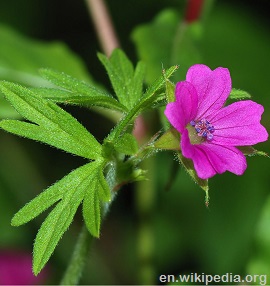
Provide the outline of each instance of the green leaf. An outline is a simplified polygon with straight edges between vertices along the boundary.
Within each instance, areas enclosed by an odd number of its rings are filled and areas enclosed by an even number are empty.
[[[44,42],[31,39],[20,34],[9,27],[0,24],[0,79],[7,80],[34,87],[38,87],[42,86],[49,87],[53,85],[39,75],[38,70],[43,67],[60,70],[87,82],[94,82],[89,74],[85,65],[81,59],[68,48],[68,46],[60,42]],[[0,118],[8,118],[17,119],[21,117],[11,105],[0,95]]]
[[[172,66],[167,70],[148,88],[144,94],[139,100],[139,101],[123,118],[116,127],[110,134],[107,138],[106,140],[109,141],[118,140],[122,134],[122,133],[135,119],[140,113],[141,112],[149,108],[155,103],[157,99],[156,95],[164,85],[165,79],[168,79],[178,68],[178,66]]]
[[[0,122],[0,127],[15,134],[46,143],[76,155],[91,159],[96,159],[100,157],[101,151],[101,146],[97,141],[74,117],[52,102],[39,97],[31,91],[25,88],[15,84],[6,82],[0,82],[0,90],[4,93],[6,97],[19,113],[25,118],[35,124],[12,120],[4,120]]]
[[[73,189],[73,192],[82,180],[83,182],[85,176],[90,175],[94,167],[93,162],[80,167],[76,169],[48,188],[28,203],[13,216],[11,224],[14,226],[19,226],[28,222],[36,217],[56,202],[63,198],[63,196]]]
[[[85,223],[90,233],[95,237],[99,237],[101,220],[101,212],[100,207],[101,201],[105,202],[110,201],[111,197],[109,188],[108,184],[105,179],[103,173],[103,164],[101,164],[96,166],[95,170],[93,170],[90,176],[91,184],[86,193],[83,203],[83,215]]]
[[[139,61],[135,69],[134,77],[132,83],[132,84],[130,87],[131,91],[133,88],[133,99],[134,103],[141,97],[143,89],[143,85],[145,74],[146,68],[145,64],[141,61]]]
[[[36,237],[33,251],[34,255],[33,260],[33,271],[36,276],[48,261],[59,241],[63,235],[70,225],[77,210],[85,194],[85,188],[87,185],[83,184],[83,187],[79,186],[74,194],[74,190],[70,191],[62,201],[57,204],[57,205],[51,212],[43,223]]]
[[[86,194],[83,203],[83,215],[85,223],[89,232],[95,237],[99,237],[100,231],[101,218],[100,211],[100,201],[98,191],[98,182],[96,179],[93,183],[93,188],[89,189]]]
[[[91,81],[91,80],[86,67],[82,60],[67,47],[64,43],[54,42],[47,43],[31,39],[20,34],[9,27],[0,24],[0,78],[6,80],[15,81],[19,83],[31,86],[48,86],[48,82],[41,78],[38,73],[38,69],[42,67],[52,68],[66,72],[80,79]]]
[[[134,136],[128,133],[125,133],[116,143],[114,147],[115,147],[116,151],[117,151],[126,155],[131,155],[135,154],[138,150],[138,144]]]
[[[124,105],[120,103],[114,98],[109,94],[95,87],[77,79],[70,76],[62,72],[61,73],[53,70],[45,69],[41,69],[40,72],[42,76],[54,84],[64,89],[65,90],[48,89],[44,88],[36,89],[39,94],[48,99],[52,99],[54,102],[64,103],[77,104],[89,107],[94,105],[97,106],[112,109],[123,112],[127,112],[127,108]]]
[[[237,100],[246,99],[250,99],[251,97],[251,96],[248,92],[238,89],[233,88],[231,91],[230,96],[229,94],[229,99]]]
[[[40,272],[52,254],[59,241],[71,223],[79,205],[86,197],[86,202],[90,199],[98,200],[99,205],[99,196],[105,201],[110,199],[110,191],[103,175],[102,170],[104,165],[104,161],[95,161],[78,168],[72,172],[32,201],[16,214],[12,222],[19,225],[28,221],[39,214],[45,209],[54,203],[57,199],[62,199],[51,212],[43,223],[37,235],[34,246],[34,257],[33,268],[36,275]],[[99,231],[100,225],[100,213],[96,205],[91,205],[91,212],[95,217],[99,217],[99,220],[95,219],[95,225]],[[99,232],[91,232],[93,235],[98,236]],[[86,224],[88,223],[89,217],[86,217]],[[91,199],[89,196],[89,192],[91,192]],[[26,218],[22,218],[25,214]],[[50,199],[50,202],[45,201]]]
[[[181,67],[180,68],[176,75],[178,79],[183,78],[188,68],[191,65],[202,62],[198,47],[200,42],[202,29],[200,23],[196,22],[197,23],[188,24],[181,20],[178,12],[171,9],[167,9],[158,14],[151,22],[137,27],[135,29],[132,33],[132,38],[136,46],[137,52],[140,58],[146,63],[147,67],[146,81],[148,84],[158,77],[158,72],[160,69],[161,65],[166,67],[177,64]]]
[[[132,64],[125,54],[119,49],[115,49],[109,59],[104,55],[99,53],[98,57],[106,69],[110,79],[115,92],[120,102],[129,109],[131,109],[140,97],[142,93],[142,88],[145,71],[145,65],[141,62],[138,63],[135,72]]]
[[[60,103],[90,107],[94,106],[106,108],[122,112],[122,113],[127,111],[127,108],[112,97],[105,94],[101,95],[89,95],[66,91],[66,90],[50,88],[33,88],[32,91],[46,99],[49,99],[56,103]]]

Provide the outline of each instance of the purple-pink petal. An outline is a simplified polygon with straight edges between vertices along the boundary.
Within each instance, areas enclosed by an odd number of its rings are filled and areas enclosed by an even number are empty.
[[[220,174],[226,171],[229,171],[237,175],[242,175],[246,169],[247,167],[246,159],[242,152],[238,149],[236,147],[230,146],[223,146],[210,143],[206,144],[205,142],[198,147],[204,150],[207,155],[208,159],[216,171],[216,172]]]
[[[197,92],[198,96],[198,106],[197,115],[196,119],[200,119],[205,118],[212,113],[217,111],[223,106],[231,91],[232,86],[231,81],[229,70],[225,68],[220,67],[212,71],[209,67],[201,64],[198,64],[191,67],[188,71],[186,76],[186,80],[191,83],[195,88]]]
[[[208,159],[207,155],[204,150],[203,150],[197,147],[200,145],[192,145],[190,142],[187,129],[185,130],[181,137],[181,149],[183,156],[192,160],[194,164],[194,167],[196,171],[198,176],[202,179],[207,179],[213,176],[217,173],[215,169],[212,165]]]
[[[166,106],[165,113],[166,116],[172,125],[181,133],[183,132],[186,126],[189,122],[195,118],[197,110],[198,103],[197,94],[195,89],[191,83],[185,81],[177,82],[175,93],[176,97],[176,101],[170,103]]]
[[[246,159],[243,153],[235,146],[250,146],[268,140],[268,134],[266,130],[260,123],[262,114],[264,110],[263,106],[252,101],[240,101],[224,107],[225,102],[231,91],[231,79],[228,69],[220,67],[212,71],[209,67],[201,64],[193,66],[188,70],[185,81],[177,83],[175,92],[176,100],[168,104],[166,108],[165,113],[169,121],[181,134],[181,141],[180,145],[183,156],[192,160],[196,171],[199,177],[203,179],[207,179],[218,173],[229,171],[238,175],[242,175],[247,167]]]
[[[267,140],[268,134],[265,128],[260,124],[261,116],[264,110],[263,106],[252,101],[248,100],[244,101],[236,102],[219,110],[208,119],[215,128],[214,137],[212,143],[221,145],[234,146],[240,146],[253,145]]]
[[[200,178],[204,179],[208,179],[218,173],[220,174],[226,171],[229,171],[238,175],[242,175],[247,167],[246,159],[242,152],[236,148],[232,146],[223,146],[210,143],[205,143],[193,145],[190,143],[187,130],[182,134],[181,140],[181,144],[182,154],[186,157],[193,160],[195,170]]]

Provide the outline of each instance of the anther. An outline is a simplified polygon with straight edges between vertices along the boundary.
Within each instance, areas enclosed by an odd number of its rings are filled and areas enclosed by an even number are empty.
[[[213,139],[213,134],[215,130],[214,125],[213,127],[209,121],[205,119],[202,119],[198,121],[197,122],[193,120],[190,123],[190,125],[194,127],[195,131],[196,131],[198,136],[202,137],[210,141]]]

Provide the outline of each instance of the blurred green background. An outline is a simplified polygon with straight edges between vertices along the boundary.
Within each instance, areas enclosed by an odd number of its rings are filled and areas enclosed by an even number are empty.
[[[100,240],[95,240],[81,284],[140,284],[144,271],[154,271],[157,285],[159,274],[205,273],[210,274],[267,274],[270,285],[270,219],[269,172],[270,162],[268,158],[260,157],[248,158],[248,168],[244,175],[239,177],[229,173],[217,176],[210,180],[210,208],[205,208],[203,191],[193,183],[184,170],[180,168],[170,191],[164,191],[174,167],[172,152],[157,155],[149,173],[150,180],[138,186],[128,185],[120,191],[102,228]],[[148,64],[147,85],[160,74],[163,65],[180,64],[180,71],[174,81],[182,80],[189,65],[199,62],[209,65],[213,69],[220,66],[229,68],[234,87],[248,91],[256,101],[266,106],[262,121],[269,131],[270,107],[269,87],[270,73],[269,0],[238,1],[216,0],[200,25],[195,23],[185,31],[183,42],[172,47],[172,40],[185,9],[186,1],[176,0],[161,1],[119,0],[107,2],[118,35],[123,49],[134,63],[140,58]],[[44,84],[38,76],[38,67],[51,67],[71,74],[81,79],[98,82],[110,90],[105,72],[95,56],[100,47],[84,1],[40,1],[36,0],[20,1],[0,1],[0,78],[27,84]],[[9,226],[14,213],[42,190],[85,161],[44,145],[0,132],[0,249],[22,249],[31,251],[36,232],[46,214],[24,226],[17,228]],[[79,211],[75,221],[61,241],[49,263],[49,276],[46,283],[58,283],[64,270],[83,220]],[[101,141],[113,126],[112,122],[95,112],[84,109],[67,107],[67,109]],[[142,212],[139,203],[148,197],[151,185],[154,189],[150,216]],[[0,118],[19,116],[1,99]],[[139,245],[143,231],[149,231],[151,240]],[[269,153],[270,143],[266,142],[256,147]],[[156,121],[157,115],[151,114],[149,122]],[[158,125],[151,123],[154,133],[158,130]],[[142,260],[144,251],[148,261]]]

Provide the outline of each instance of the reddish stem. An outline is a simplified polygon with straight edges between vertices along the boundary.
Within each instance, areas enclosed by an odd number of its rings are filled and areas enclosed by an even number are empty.
[[[185,20],[187,23],[191,23],[195,21],[199,20],[202,11],[204,0],[188,0],[185,16]]]
[[[86,0],[89,10],[90,13],[97,32],[102,49],[108,57],[109,56],[110,56],[112,51],[116,48],[120,46],[110,15],[105,2],[102,0]]]

